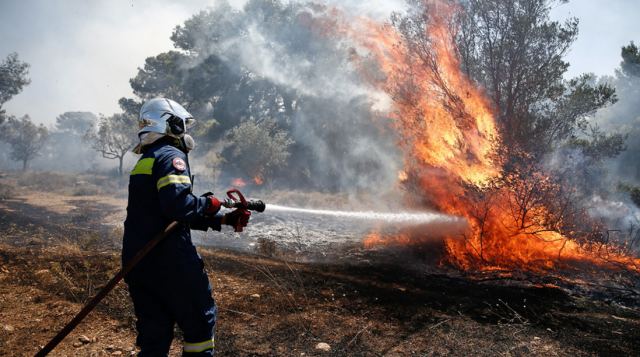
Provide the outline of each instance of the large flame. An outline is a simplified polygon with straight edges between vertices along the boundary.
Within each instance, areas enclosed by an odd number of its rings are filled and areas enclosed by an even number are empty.
[[[424,197],[424,201],[444,212],[466,217],[470,225],[470,231],[462,237],[450,237],[445,240],[446,261],[464,269],[519,268],[533,270],[555,267],[559,261],[579,260],[592,263],[613,262],[635,270],[640,266],[640,261],[622,254],[608,253],[604,260],[561,233],[562,217],[552,221],[549,209],[542,204],[521,205],[519,190],[529,189],[553,191],[553,185],[544,175],[521,181],[512,181],[512,185],[491,188],[488,194],[470,195],[470,192],[481,192],[495,180],[501,178],[502,165],[494,151],[500,146],[500,134],[489,102],[483,92],[462,73],[449,26],[455,7],[436,2],[428,26],[424,30],[429,49],[419,53],[414,52],[394,27],[364,19],[350,22],[343,31],[367,51],[364,55],[354,55],[354,62],[358,63],[364,76],[378,88],[387,92],[393,101],[394,109],[390,115],[402,140],[401,145],[405,154],[405,169],[397,175],[402,183],[413,183]],[[365,246],[396,244],[411,244],[422,239],[414,234],[402,233],[387,238],[375,232],[365,238]],[[365,65],[372,59],[376,62],[378,73]]]

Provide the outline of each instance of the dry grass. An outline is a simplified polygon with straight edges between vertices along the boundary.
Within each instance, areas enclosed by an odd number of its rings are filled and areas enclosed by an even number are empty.
[[[303,264],[272,258],[279,255],[269,240],[261,243],[265,257],[211,249],[200,249],[220,310],[216,334],[217,356],[376,356],[439,355],[462,356],[557,356],[632,355],[640,349],[640,311],[620,305],[618,297],[612,294],[605,301],[589,298],[554,287],[538,285],[510,285],[508,281],[481,282],[459,277],[418,272],[401,264],[389,265],[376,262],[357,264]],[[29,192],[33,200],[10,200],[11,212],[0,206],[0,219],[9,223],[0,227],[0,355],[33,354],[37,348],[53,336],[120,267],[118,243],[122,232],[117,228],[96,229],[106,216],[113,214],[91,199],[58,195],[58,199],[76,207],[61,214],[32,203],[43,193]],[[125,284],[120,284],[105,300],[54,352],[53,356],[108,356],[117,350],[128,356],[135,339],[133,312]],[[74,348],[81,334],[97,340]],[[332,347],[328,353],[315,350],[317,342],[326,342]],[[170,356],[180,356],[180,340],[176,338]],[[297,228],[292,234],[301,236],[305,233]]]
[[[4,200],[12,198],[16,195],[16,190],[14,186],[9,184],[4,183],[0,183],[0,200]]]
[[[29,172],[12,174],[10,179],[18,190],[22,190],[26,189],[43,192],[51,192],[74,196],[100,195],[111,194],[124,195],[126,188],[126,181],[122,178],[116,178],[108,176],[89,174],[48,172],[31,171]]]

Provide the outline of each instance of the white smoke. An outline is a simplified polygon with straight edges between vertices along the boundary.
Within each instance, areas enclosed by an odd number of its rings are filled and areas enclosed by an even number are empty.
[[[248,72],[257,78],[265,79],[303,98],[292,119],[292,136],[295,141],[311,149],[313,156],[310,164],[316,166],[318,174],[312,178],[316,181],[327,181],[327,185],[341,190],[360,189],[366,187],[376,190],[388,190],[396,187],[397,175],[403,163],[393,132],[385,129],[385,114],[391,110],[392,99],[383,91],[373,87],[364,81],[350,57],[356,44],[330,33],[322,34],[320,29],[314,28],[314,20],[333,17],[334,4],[341,11],[351,14],[366,15],[370,11],[363,11],[363,5],[355,2],[325,2],[321,5],[293,1],[284,8],[295,10],[284,16],[294,16],[295,20],[288,19],[276,25],[278,14],[269,13],[272,9],[263,10],[245,9],[234,13],[228,5],[222,2],[208,10],[212,13],[230,13],[224,25],[218,24],[201,29],[200,37],[196,38],[197,58],[185,65],[196,66],[212,55],[220,59],[233,71]],[[375,18],[388,18],[392,11],[403,9],[397,2],[380,7],[371,16]],[[335,135],[326,135],[333,131]]]

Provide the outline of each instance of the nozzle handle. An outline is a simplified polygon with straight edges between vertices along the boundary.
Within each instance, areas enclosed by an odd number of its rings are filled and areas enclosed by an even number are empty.
[[[247,204],[247,203],[244,196],[238,189],[234,188],[229,190],[228,189],[227,194],[228,198],[237,203],[241,204],[241,206],[237,206],[237,208],[246,208]],[[236,196],[233,195],[235,194]]]

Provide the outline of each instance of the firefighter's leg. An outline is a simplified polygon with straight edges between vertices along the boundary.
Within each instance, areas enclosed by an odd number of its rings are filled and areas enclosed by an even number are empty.
[[[134,306],[135,314],[137,319],[136,326],[138,334],[136,343],[140,348],[139,357],[156,356],[167,356],[173,337],[173,330],[175,322],[171,316],[166,306],[163,305],[161,297],[152,288],[139,283],[129,283],[129,290]]]
[[[184,335],[183,356],[188,357],[213,356],[215,349],[214,332],[217,310],[215,302],[212,296],[212,290],[207,276],[200,262],[195,266],[182,271],[183,277],[179,280],[180,289],[175,289],[172,293],[172,300],[176,303],[174,307],[176,320]]]

